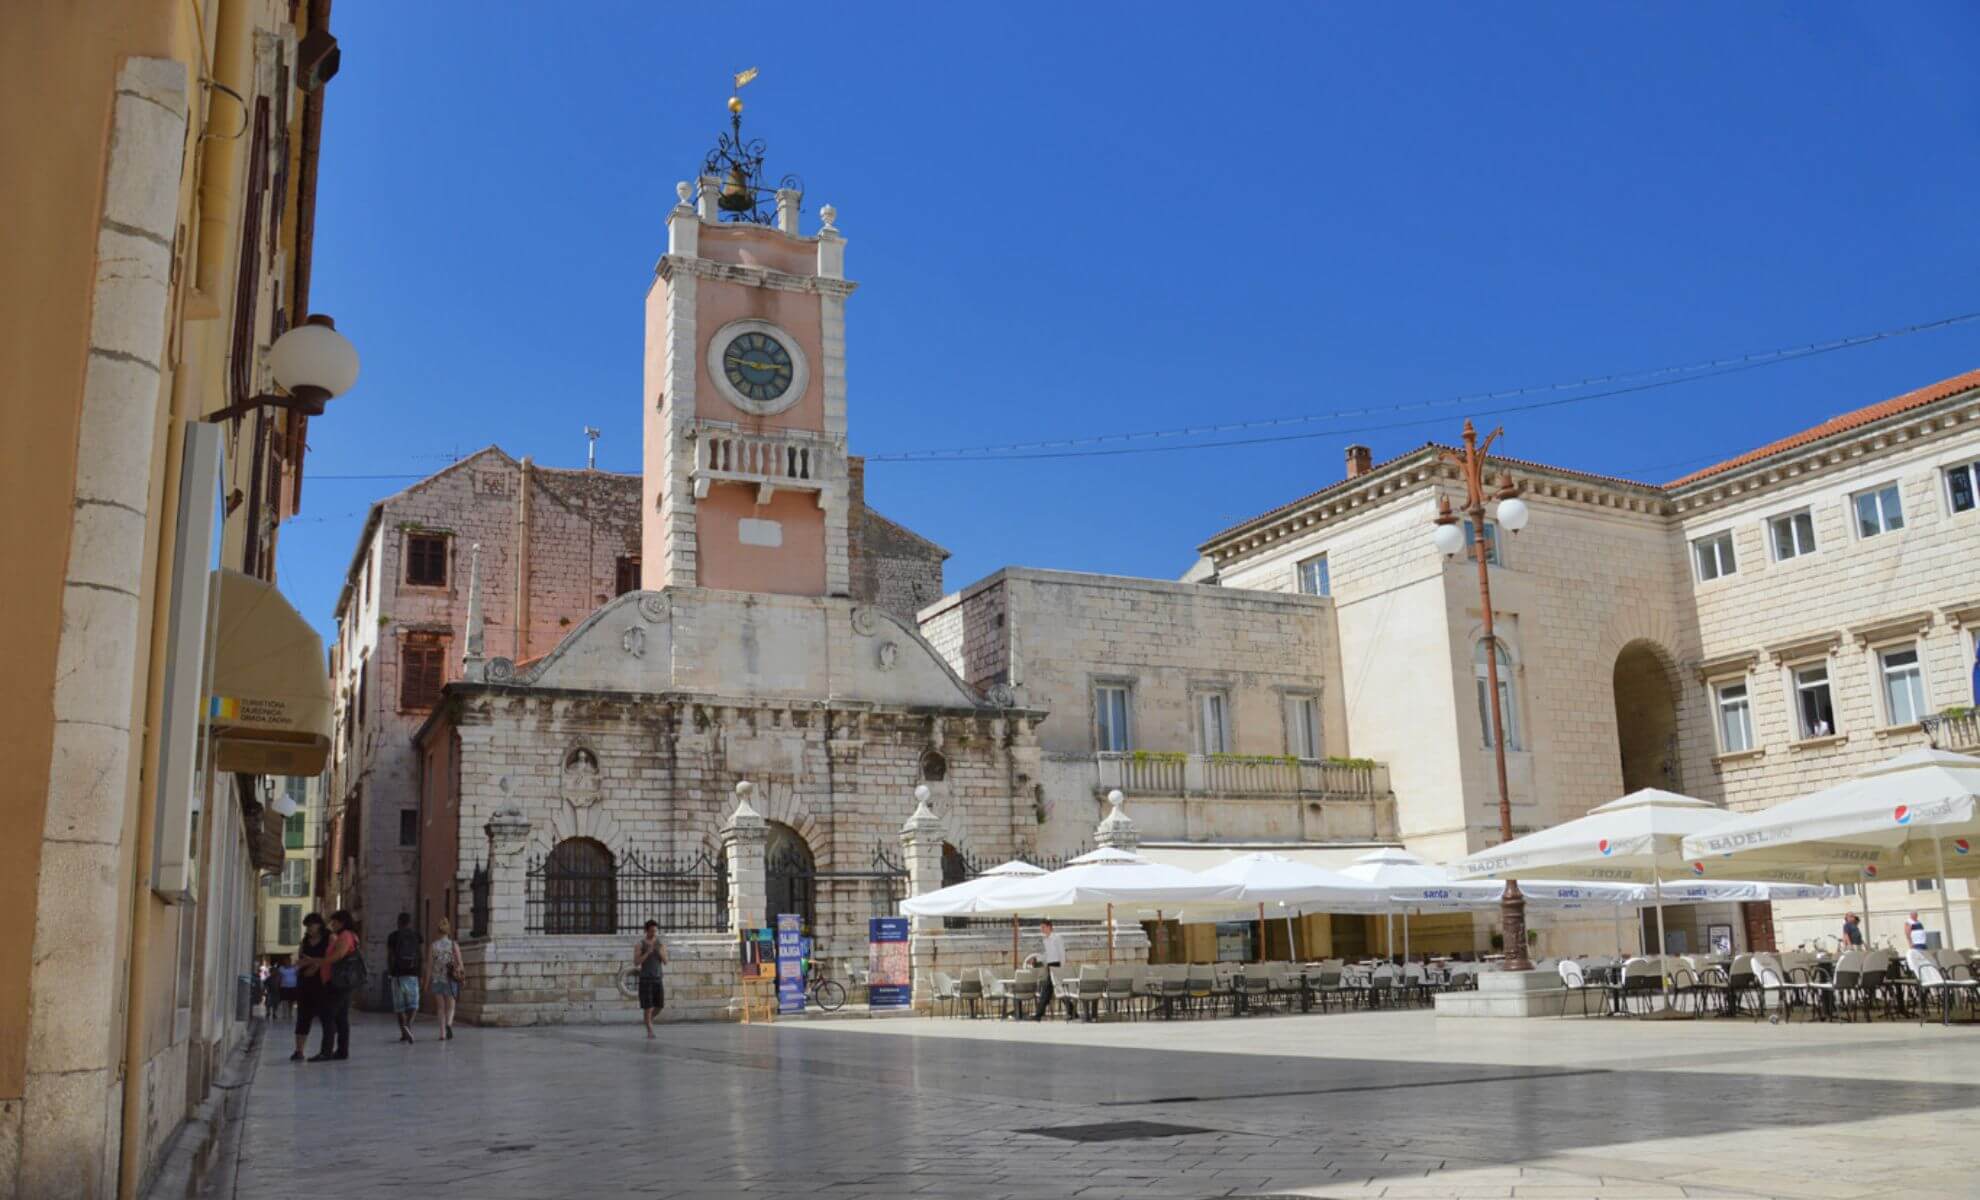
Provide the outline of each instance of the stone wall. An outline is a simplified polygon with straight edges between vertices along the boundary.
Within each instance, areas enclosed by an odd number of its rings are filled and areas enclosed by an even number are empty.
[[[629,989],[635,933],[605,936],[516,936],[464,942],[461,949],[467,977],[459,1000],[459,1017],[473,1024],[503,1026],[640,1022],[636,985]],[[662,1020],[729,1019],[737,993],[737,943],[731,936],[664,936],[669,959],[665,972],[666,1003]]]
[[[849,512],[850,516],[849,559],[854,598],[875,604],[912,623],[919,609],[943,596],[943,565],[950,552],[874,511],[866,505],[864,459],[856,455],[848,458]]]

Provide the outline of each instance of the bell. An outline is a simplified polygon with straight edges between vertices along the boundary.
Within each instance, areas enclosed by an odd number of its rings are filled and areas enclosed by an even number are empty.
[[[756,207],[755,197],[743,169],[733,165],[719,195],[718,208],[731,212],[750,212]]]

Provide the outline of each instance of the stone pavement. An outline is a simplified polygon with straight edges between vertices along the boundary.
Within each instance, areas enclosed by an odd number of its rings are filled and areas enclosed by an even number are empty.
[[[1980,1187],[1980,1029],[1911,1024],[1774,1026],[1723,1020],[1692,1022],[1443,1020],[1413,1011],[1070,1026],[939,1019],[668,1026],[650,1043],[636,1026],[461,1029],[453,1043],[396,1044],[389,1019],[359,1017],[351,1062],[291,1065],[286,1036],[269,1036],[249,1104],[235,1195],[553,1197],[627,1194],[666,1197],[1374,1197],[1971,1197]]]

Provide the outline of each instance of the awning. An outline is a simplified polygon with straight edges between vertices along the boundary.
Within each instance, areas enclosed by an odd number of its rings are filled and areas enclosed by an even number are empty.
[[[267,775],[314,776],[326,765],[332,732],[332,694],[321,641],[313,629],[271,583],[223,568],[215,572],[218,615],[213,679],[207,717],[215,741],[218,770]]]

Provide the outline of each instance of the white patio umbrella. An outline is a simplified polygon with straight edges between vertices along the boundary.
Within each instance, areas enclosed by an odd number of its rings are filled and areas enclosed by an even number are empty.
[[[1268,903],[1284,913],[1288,928],[1289,946],[1294,958],[1298,957],[1292,917],[1303,912],[1375,912],[1384,910],[1388,898],[1379,886],[1272,852],[1246,853],[1197,873],[1199,879],[1238,884],[1242,890],[1239,898],[1246,906],[1255,905],[1262,930]],[[1258,953],[1262,959],[1264,952],[1262,938]]]
[[[1684,848],[1700,862],[1730,867],[1810,867],[1856,879],[1939,878],[1942,916],[1951,935],[1950,908],[1944,881],[1948,875],[1980,875],[1980,860],[1971,851],[1980,837],[1980,758],[1925,747],[1903,753],[1840,784],[1754,813],[1737,816],[1685,839]]]
[[[1110,962],[1113,954],[1113,910],[1117,905],[1141,911],[1238,900],[1241,890],[1237,884],[1206,880],[1182,868],[1167,866],[1119,849],[1103,848],[1074,859],[1067,866],[1040,876],[1016,880],[987,894],[976,911],[995,914],[1084,917],[1100,916],[1106,919]]]
[[[1664,927],[1662,885],[1665,878],[1679,879],[1690,865],[1696,874],[1707,873],[1704,864],[1687,864],[1681,848],[1685,837],[1711,829],[1730,818],[1724,810],[1697,799],[1656,789],[1642,789],[1593,809],[1583,817],[1497,845],[1453,864],[1453,874],[1462,879],[1516,879],[1549,871],[1598,881],[1650,883],[1656,911],[1661,964],[1667,942]],[[1664,967],[1664,982],[1668,989],[1668,967]]]
[[[1350,878],[1377,886],[1388,896],[1388,902],[1382,910],[1387,914],[1427,910],[1456,910],[1480,907],[1496,901],[1504,889],[1487,884],[1457,881],[1445,868],[1435,865],[1400,847],[1385,847],[1363,855],[1341,873]],[[1404,958],[1408,955],[1408,923],[1404,920]]]
[[[905,899],[900,906],[903,913],[912,916],[942,917],[975,915],[979,910],[978,906],[999,889],[1017,880],[1045,875],[1045,869],[1021,860],[1011,860],[986,870],[972,879],[919,896]],[[1017,918],[1014,914],[1011,919],[1013,966],[1017,965],[1019,953],[1019,934]]]

